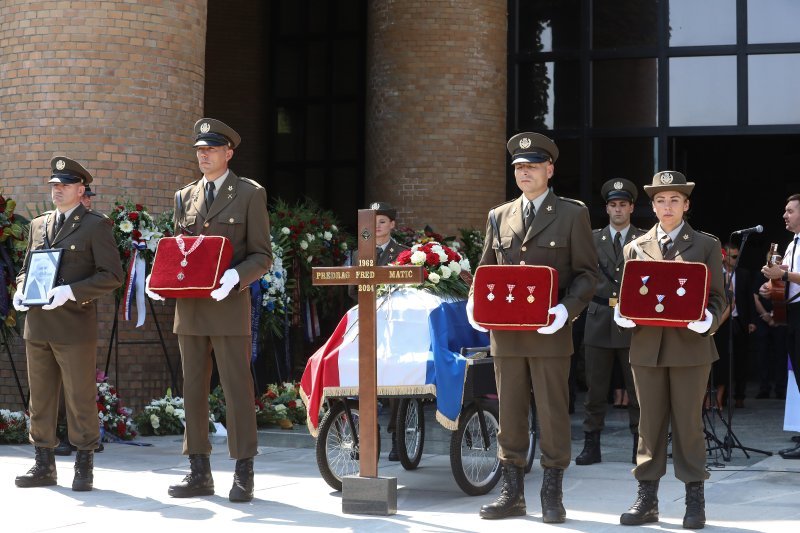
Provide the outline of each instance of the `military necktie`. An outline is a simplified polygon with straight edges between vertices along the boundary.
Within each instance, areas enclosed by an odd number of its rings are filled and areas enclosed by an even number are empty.
[[[215,196],[214,194],[215,186],[214,182],[208,181],[206,184],[206,193],[205,198],[207,211],[210,210],[212,204],[214,200]]]
[[[662,242],[661,247],[662,257],[667,260],[667,255],[670,249],[672,243],[672,239],[668,235],[664,235],[661,240]]]
[[[383,252],[383,248],[380,246],[376,246],[376,264],[379,260],[380,262],[380,258]]]
[[[65,215],[64,213],[60,213],[57,219],[57,220],[54,231],[54,237],[57,236],[59,232],[65,221]]]
[[[620,257],[622,252],[621,237],[621,233],[617,232],[614,238],[613,246],[616,257],[618,260]]]
[[[533,222],[535,217],[535,210],[532,202],[528,202],[525,212],[524,222],[525,232],[529,229]]]

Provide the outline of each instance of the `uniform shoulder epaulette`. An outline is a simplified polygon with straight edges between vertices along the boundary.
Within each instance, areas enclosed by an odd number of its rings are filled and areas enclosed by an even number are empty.
[[[513,199],[512,199],[492,207],[490,210],[496,209],[503,206],[510,204],[518,200],[519,199],[518,197]]]
[[[56,211],[54,210],[48,210],[38,215],[31,220],[35,220],[37,219],[53,213]]]
[[[90,210],[86,210],[85,214],[88,215],[93,215],[100,218],[105,219],[110,219],[106,214],[98,212],[99,211]]]
[[[599,229],[594,229],[592,230],[593,234],[597,234],[603,231],[604,228],[597,228]]]
[[[708,236],[717,241],[719,241],[719,238],[716,236],[710,233],[699,230],[694,230],[698,233]]]
[[[262,188],[262,186],[257,182],[256,181],[246,177],[238,176],[239,180],[247,183],[255,187],[256,188]]]
[[[182,190],[189,187],[196,185],[202,179],[198,179],[183,186],[178,189],[178,190]]]
[[[579,200],[565,197],[560,197],[559,195],[559,199],[564,201],[569,202],[582,207],[586,207],[585,203]]]

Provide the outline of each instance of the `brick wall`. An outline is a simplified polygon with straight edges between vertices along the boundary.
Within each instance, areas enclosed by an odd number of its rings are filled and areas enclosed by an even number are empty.
[[[507,37],[507,2],[503,0],[468,0],[456,3],[446,0],[369,1],[368,27],[366,154],[366,201],[384,200],[398,206],[398,223],[419,228],[429,223],[439,234],[454,235],[459,227],[485,228],[487,210],[505,199],[505,177]]]
[[[118,196],[144,204],[154,215],[169,209],[175,188],[196,178],[197,169],[191,144],[191,126],[202,115],[205,68],[206,0],[161,1],[151,0],[55,1],[3,0],[0,4],[0,154],[0,191],[19,201],[18,213],[39,212],[44,201],[49,201],[49,159],[59,153],[80,161],[94,175],[95,209],[107,213]],[[112,359],[111,378],[118,374],[120,392],[127,405],[140,406],[152,397],[161,395],[170,382],[160,344],[120,345],[118,370]],[[22,407],[6,353],[0,353],[0,407],[16,409]],[[98,367],[104,369],[113,316],[113,297],[107,297],[99,303]],[[167,340],[173,365],[179,370],[178,350],[173,334],[170,308],[159,310],[161,328]],[[128,322],[120,325],[120,340],[157,340],[151,319],[138,331]],[[12,346],[14,362],[25,380],[24,344],[17,339]]]

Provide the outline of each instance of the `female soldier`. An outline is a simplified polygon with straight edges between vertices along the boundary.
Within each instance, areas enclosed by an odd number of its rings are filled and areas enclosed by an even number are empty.
[[[682,526],[687,529],[701,529],[705,523],[704,480],[710,477],[705,468],[705,446],[702,417],[702,408],[711,366],[718,357],[712,335],[720,324],[726,306],[722,270],[720,241],[714,236],[693,230],[683,218],[690,205],[689,197],[695,184],[687,181],[682,172],[664,171],[655,174],[651,185],[645,185],[644,189],[651,199],[658,223],[644,235],[624,247],[625,259],[692,261],[707,264],[711,274],[711,287],[704,321],[689,322],[686,328],[643,326],[639,327],[615,310],[615,321],[622,327],[634,328],[630,348],[630,361],[641,410],[639,428],[640,438],[634,475],[639,484],[636,502],[619,518],[622,525],[636,525],[658,521],[658,502],[657,495],[659,480],[666,472],[668,431],[671,425],[673,462],[676,477],[686,484],[686,511]]]

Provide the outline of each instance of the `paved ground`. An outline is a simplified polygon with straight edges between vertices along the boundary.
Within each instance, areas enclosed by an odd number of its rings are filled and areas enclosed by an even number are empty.
[[[96,455],[95,490],[87,494],[70,491],[73,457],[58,458],[59,487],[18,490],[12,479],[32,466],[33,449],[29,446],[0,446],[0,499],[3,511],[3,531],[114,532],[140,531],[239,531],[261,525],[276,531],[435,531],[439,532],[496,531],[500,528],[593,532],[637,530],[618,525],[619,516],[633,501],[636,485],[630,473],[630,444],[625,410],[611,410],[603,437],[603,464],[570,467],[564,476],[564,489],[568,520],[563,526],[542,525],[538,497],[542,474],[537,464],[526,479],[528,516],[495,523],[481,520],[477,514],[479,506],[496,498],[497,489],[488,496],[470,497],[460,491],[450,473],[448,450],[450,433],[441,429],[429,411],[424,458],[418,470],[408,472],[386,459],[389,442],[384,440],[379,472],[398,479],[398,514],[388,517],[353,516],[341,513],[341,494],[332,491],[319,477],[312,439],[302,427],[293,431],[271,430],[260,432],[261,453],[256,462],[256,499],[250,504],[231,504],[227,499],[233,467],[223,442],[216,442],[212,460],[217,492],[214,497],[180,500],[167,497],[166,486],[183,478],[188,463],[180,454],[180,439],[174,436],[142,438],[150,447],[106,443],[106,451]],[[713,452],[708,460],[712,474],[706,488],[708,531],[745,532],[788,532],[800,529],[800,462],[753,453],[748,460],[741,450],[734,449],[729,463]],[[747,407],[734,412],[733,431],[743,446],[775,451],[789,445],[789,434],[782,432],[783,402],[776,400],[747,400]],[[674,479],[671,469],[661,483],[660,498],[661,521],[646,528],[658,531],[679,531],[684,510],[683,485]],[[582,448],[581,406],[573,417],[573,458]],[[722,438],[726,430],[720,418],[713,418],[716,433]]]

